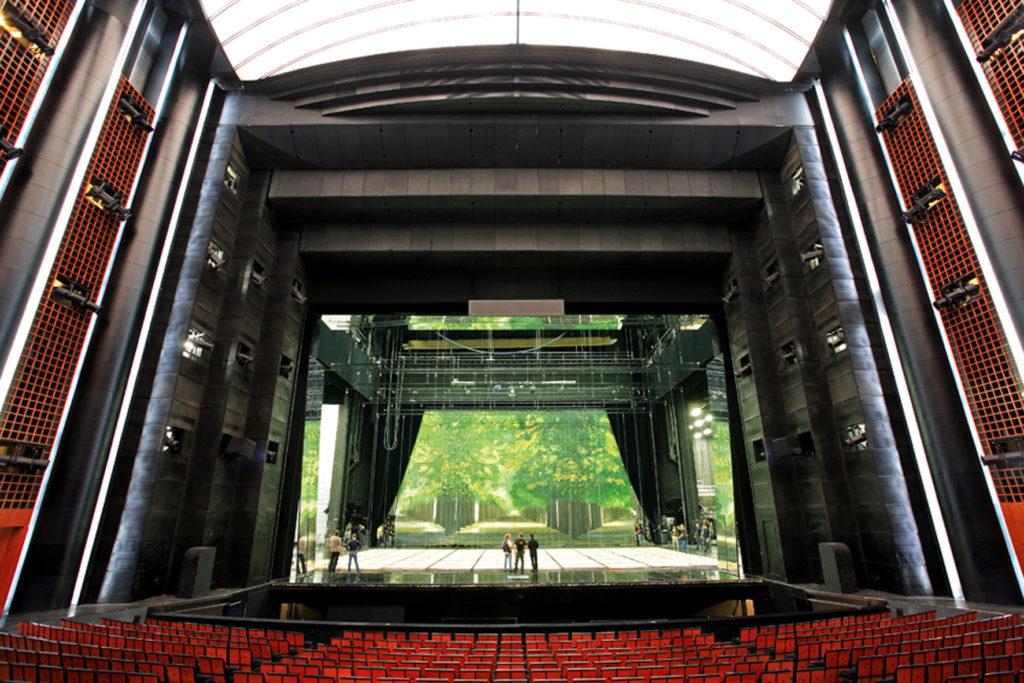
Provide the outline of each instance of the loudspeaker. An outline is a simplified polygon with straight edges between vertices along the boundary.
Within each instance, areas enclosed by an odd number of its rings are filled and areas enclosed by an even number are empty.
[[[205,596],[209,593],[216,551],[216,547],[191,547],[184,553],[176,596],[180,598],[196,598]]]
[[[857,591],[857,581],[852,559],[852,555],[847,545],[840,543],[819,543],[818,546],[825,586],[827,591],[835,593],[852,593]]]

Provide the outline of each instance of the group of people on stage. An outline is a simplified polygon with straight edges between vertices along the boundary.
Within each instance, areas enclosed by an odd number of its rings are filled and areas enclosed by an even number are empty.
[[[366,534],[366,529],[364,525],[359,525],[354,529],[347,525],[344,534],[339,530],[332,531],[325,539],[325,546],[329,555],[329,560],[327,573],[332,574],[337,571],[339,559],[343,551],[348,553],[348,565],[347,572],[350,574],[354,565],[357,576],[361,574],[358,559],[358,555],[365,542]],[[304,575],[308,573],[306,559],[308,542],[305,536],[300,536],[295,543],[296,551],[296,575]]]
[[[525,570],[524,563],[525,554],[528,549],[533,572],[538,570],[538,553],[539,543],[531,533],[527,541],[521,532],[513,542],[511,533],[506,533],[503,538],[501,546],[504,556],[503,570],[508,571],[522,572]],[[514,553],[515,559],[514,569],[512,559]]]
[[[672,529],[672,537],[680,552],[687,552],[689,548],[689,543],[691,539],[695,549],[700,552],[710,552],[716,534],[714,522],[711,518],[705,517],[697,523],[692,535],[688,533],[686,523],[676,524]]]

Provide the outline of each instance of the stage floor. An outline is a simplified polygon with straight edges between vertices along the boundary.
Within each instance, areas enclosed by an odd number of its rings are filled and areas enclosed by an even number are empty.
[[[715,558],[697,554],[684,553],[659,547],[640,547],[615,548],[567,548],[539,549],[538,554],[538,569],[552,571],[566,570],[587,571],[718,568]],[[391,549],[373,548],[359,553],[359,563],[362,571],[406,572],[413,571],[435,572],[444,571],[503,571],[504,553],[499,549]],[[343,556],[339,562],[339,570],[344,571],[347,565],[347,557]],[[526,570],[530,569],[529,555],[525,557]]]
[[[683,553],[660,547],[641,547],[540,549],[538,553],[538,572],[531,571],[528,554],[525,560],[525,571],[518,573],[504,571],[502,550],[434,548],[426,549],[369,549],[358,554],[362,574],[358,577],[347,572],[347,556],[340,557],[336,573],[331,575],[326,572],[326,563],[321,560],[314,572],[294,577],[292,581],[299,584],[331,584],[355,580],[367,584],[432,584],[465,585],[527,582],[545,584],[581,584],[736,580],[737,574],[720,570],[714,557],[692,553]]]

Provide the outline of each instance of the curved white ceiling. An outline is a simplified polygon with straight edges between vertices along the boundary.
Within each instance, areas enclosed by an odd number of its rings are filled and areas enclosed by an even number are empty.
[[[228,56],[241,80],[255,80],[315,65],[376,54],[426,48],[511,44],[556,45],[619,50],[686,59],[778,81],[792,80],[828,12],[831,0],[272,0],[200,0]]]

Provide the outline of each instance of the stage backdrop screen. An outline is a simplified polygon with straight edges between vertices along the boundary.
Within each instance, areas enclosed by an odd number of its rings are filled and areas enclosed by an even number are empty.
[[[395,519],[397,547],[452,546],[498,548],[504,533],[535,535],[544,547],[634,545],[634,520],[638,506],[606,414],[600,411],[538,411],[534,412],[432,411],[426,412],[393,512]]]

